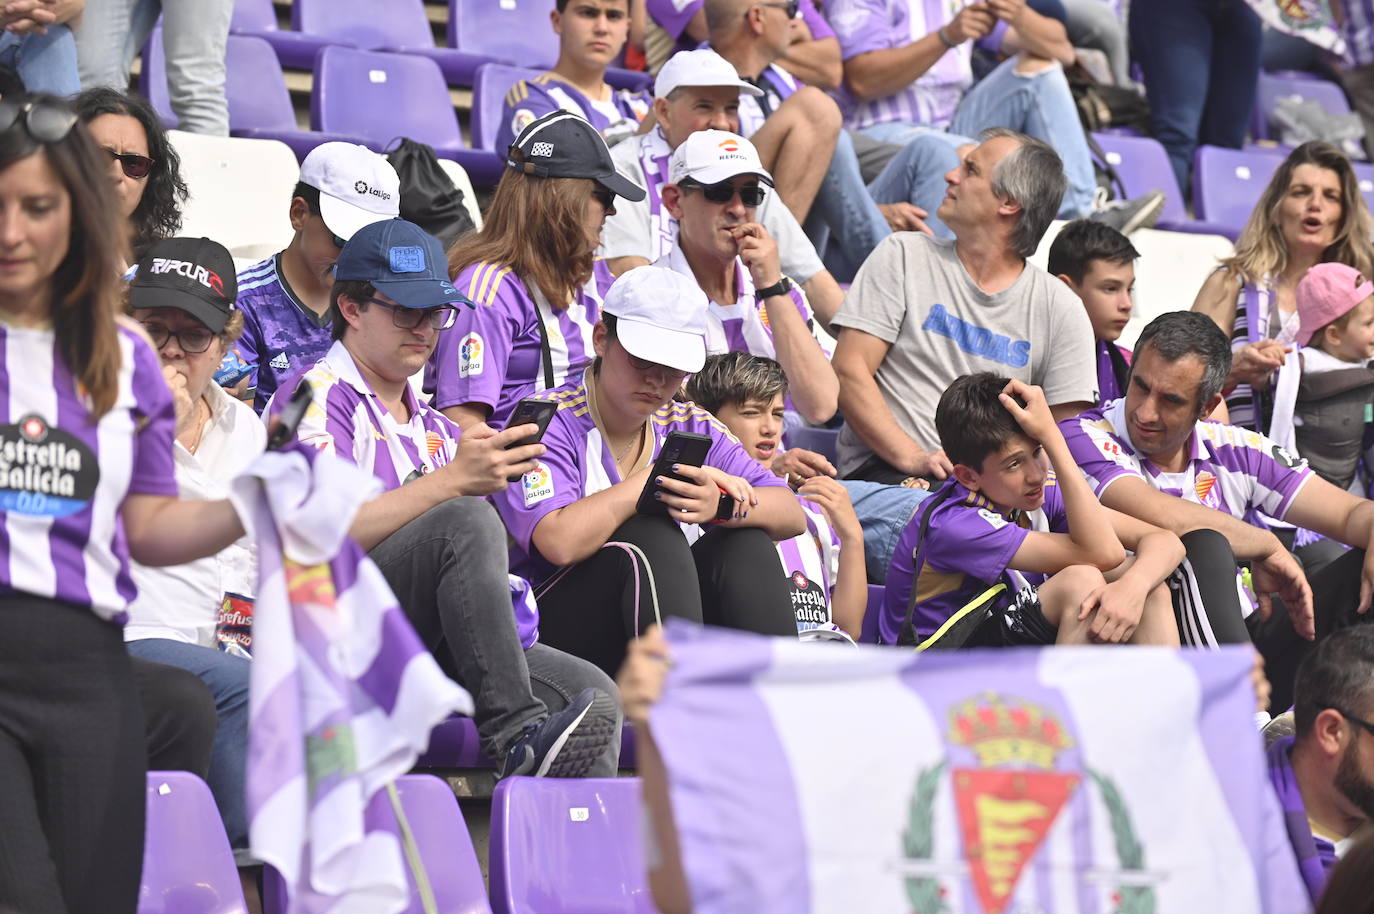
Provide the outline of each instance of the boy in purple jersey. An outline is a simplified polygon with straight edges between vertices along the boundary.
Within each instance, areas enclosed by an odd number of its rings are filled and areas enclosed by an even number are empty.
[[[707,352],[714,354],[740,350],[778,360],[787,376],[793,405],[811,423],[825,423],[835,414],[839,384],[827,356],[811,332],[811,312],[800,289],[781,271],[777,244],[755,217],[756,209],[773,182],[749,140],[720,130],[694,132],[674,151],[669,166],[669,183],[662,188],[663,204],[680,225],[673,249],[656,263],[689,277],[701,287],[709,301]]]
[[[585,118],[612,145],[637,132],[653,101],[648,92],[612,88],[603,80],[607,69],[617,60],[629,34],[629,0],[558,0],[549,15],[560,46],[559,57],[553,69],[537,77],[517,82],[507,93],[494,148],[503,152],[528,125],[547,113],[563,109]]]
[[[295,235],[284,250],[238,273],[239,307],[244,316],[244,333],[233,349],[239,361],[252,370],[247,384],[256,387],[253,403],[259,414],[282,383],[313,364],[330,348],[332,271],[344,243],[363,225],[399,216],[399,178],[385,158],[361,146],[333,141],[318,146],[306,156],[288,209]],[[241,368],[237,376],[216,377],[227,386],[236,386],[243,378]]]
[[[298,428],[299,439],[371,470],[384,492],[363,506],[350,532],[378,566],[419,635],[449,674],[475,697],[476,722],[484,751],[497,762],[499,775],[614,776],[618,753],[619,723],[612,682],[588,664],[534,641],[532,629],[522,638],[512,604],[505,541],[497,515],[482,497],[505,487],[507,478],[532,468],[543,445],[518,446],[519,439],[538,431],[532,423],[495,433],[478,429],[466,434],[436,410],[418,400],[408,381],[432,353],[438,331],[452,323],[454,307],[466,301],[448,280],[446,256],[438,241],[407,221],[389,220],[362,227],[341,251],[333,290],[335,343],[324,358],[304,374],[315,395]],[[268,409],[279,413],[294,388],[285,386]]]
[[[1131,317],[1135,279],[1135,261],[1141,256],[1124,234],[1109,226],[1092,220],[1081,219],[1065,224],[1053,241],[1048,256],[1047,271],[1065,283],[1081,300],[1092,325],[1097,355],[1098,404],[1103,405],[1124,395],[1129,369],[1130,350],[1116,344]]]
[[[1126,643],[1178,645],[1167,580],[1183,557],[1182,543],[1173,535],[1100,506],[1076,468],[1040,388],[984,372],[958,378],[941,398],[935,417],[941,443],[954,465],[951,479],[919,507],[893,556],[879,625],[883,643],[949,646],[994,646],[1060,643]],[[1004,583],[1007,594],[987,603],[985,592]],[[992,607],[981,622],[976,606]]]

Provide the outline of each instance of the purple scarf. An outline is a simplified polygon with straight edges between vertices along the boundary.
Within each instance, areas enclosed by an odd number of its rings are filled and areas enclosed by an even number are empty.
[[[1269,776],[1284,813],[1285,824],[1303,879],[1313,903],[1317,902],[1324,888],[1329,872],[1337,862],[1334,846],[1328,841],[1313,834],[1291,763],[1291,752],[1296,738],[1290,736],[1276,741],[1268,748]]]

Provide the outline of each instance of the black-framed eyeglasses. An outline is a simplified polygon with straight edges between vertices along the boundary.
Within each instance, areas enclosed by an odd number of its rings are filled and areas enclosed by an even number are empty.
[[[1334,710],[1349,722],[1356,725],[1374,735],[1374,724],[1351,714],[1339,707],[1331,704],[1322,705],[1322,710]]]
[[[107,147],[102,147],[111,158],[119,162],[123,173],[131,179],[142,179],[148,177],[155,160],[147,156],[134,153],[119,153]]]
[[[758,184],[748,184],[738,187],[728,181],[707,185],[689,180],[682,182],[683,188],[700,190],[705,200],[717,204],[729,204],[737,193],[744,206],[752,208],[760,206],[766,196],[765,188]]]
[[[153,323],[142,323],[157,349],[162,349],[170,339],[175,338],[180,349],[187,354],[197,354],[205,352],[217,336],[207,327],[193,327],[174,332],[164,325]]]
[[[57,143],[68,135],[79,119],[77,113],[67,106],[43,101],[0,99],[0,132],[7,131],[22,122],[29,135],[36,141],[47,144]]]
[[[608,214],[613,213],[615,209],[614,205],[616,198],[616,194],[607,188],[598,185],[592,191],[592,197],[597,200]]]
[[[797,18],[800,7],[800,0],[786,0],[786,2],[761,2],[756,5],[765,7],[780,8],[786,11],[788,18]]]
[[[365,300],[370,303],[380,305],[391,310],[393,325],[399,329],[414,330],[427,320],[431,327],[437,330],[447,329],[453,325],[456,319],[457,310],[449,305],[439,305],[424,309],[412,308],[374,298]]]

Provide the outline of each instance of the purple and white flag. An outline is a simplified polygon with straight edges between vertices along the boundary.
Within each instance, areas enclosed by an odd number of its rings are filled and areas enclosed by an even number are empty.
[[[1139,914],[1171,912],[1242,914],[1306,912],[1310,906],[1267,774],[1261,737],[1254,728],[1249,651],[1234,647],[1208,652],[1142,648],[1063,648],[916,653],[872,647],[832,652],[792,641],[670,623],[667,633],[675,661],[650,723],[666,766],[685,870],[696,914],[859,913],[869,914]]]
[[[401,837],[364,812],[373,795],[410,769],[427,744],[432,727],[453,712],[472,713],[471,696],[445,676],[413,630],[379,570],[346,534],[359,506],[378,492],[378,482],[368,473],[340,459],[301,445],[288,450],[264,454],[235,485],[232,498],[258,544],[259,571],[250,698],[250,731],[246,789],[252,854],[279,871],[290,895],[290,914],[390,914],[406,907],[409,891]]]
[[[1344,53],[1346,43],[1335,22],[1332,12],[1330,0],[1245,0],[1266,25],[1281,32],[1302,38],[1323,49],[1339,55]]]

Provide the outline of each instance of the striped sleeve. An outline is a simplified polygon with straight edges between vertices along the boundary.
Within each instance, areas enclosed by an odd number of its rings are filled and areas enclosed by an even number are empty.
[[[1100,498],[1108,486],[1117,479],[1129,476],[1144,479],[1144,475],[1128,444],[1117,437],[1110,428],[1110,424],[1094,410],[1074,417],[1058,423],[1074,460],[1082,470],[1094,493]]]

